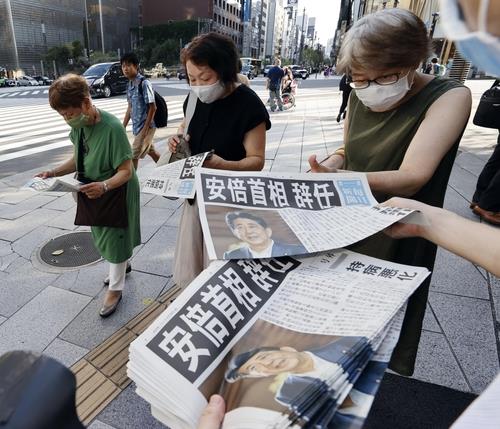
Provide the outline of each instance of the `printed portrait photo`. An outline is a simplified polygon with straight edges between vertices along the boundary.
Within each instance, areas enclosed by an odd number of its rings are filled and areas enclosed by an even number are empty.
[[[239,209],[211,205],[207,205],[206,209],[207,219],[218,259],[234,259],[265,258],[305,254],[307,251],[293,232],[277,211],[271,210]]]

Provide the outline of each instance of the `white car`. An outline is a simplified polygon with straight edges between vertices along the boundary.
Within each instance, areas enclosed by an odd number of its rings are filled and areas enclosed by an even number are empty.
[[[39,84],[39,82],[33,78],[29,76],[22,76],[17,78],[17,86],[38,86]]]

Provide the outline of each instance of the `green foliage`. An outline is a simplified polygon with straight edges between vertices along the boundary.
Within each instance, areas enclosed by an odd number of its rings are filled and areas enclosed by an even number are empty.
[[[193,20],[188,20],[184,21],[176,21],[165,24],[143,27],[143,37],[144,41],[153,40],[160,43],[165,41],[168,39],[173,39],[178,41],[182,39],[184,44],[188,43],[198,32],[198,22]]]
[[[318,67],[320,65],[324,62],[324,55],[322,50],[319,46],[317,49],[314,49],[306,47],[303,51],[303,57],[304,63],[308,66],[314,67]]]
[[[192,38],[198,34],[198,21],[190,20],[184,21],[176,21],[165,24],[143,27],[143,43],[141,55],[141,64],[146,67],[154,66],[156,63],[161,62],[165,65],[169,65],[178,64],[180,60],[179,56],[181,47],[188,43]],[[200,22],[200,31],[204,25]]]
[[[165,65],[175,64],[179,62],[179,44],[173,39],[168,39],[164,42],[155,46],[152,50],[150,61],[154,64],[161,62]]]
[[[71,45],[72,47],[72,58],[77,59],[80,57],[84,56],[84,48],[82,43],[78,40],[74,40]]]

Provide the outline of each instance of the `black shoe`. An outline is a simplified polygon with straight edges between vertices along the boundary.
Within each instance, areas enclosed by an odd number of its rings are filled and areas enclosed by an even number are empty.
[[[99,314],[101,317],[105,318],[109,316],[115,312],[122,298],[122,293],[121,291],[117,299],[113,304],[108,306],[104,306],[100,309]]]
[[[342,115],[342,119],[345,119],[347,111],[345,110]]]
[[[129,274],[132,270],[131,263],[127,261],[126,274]],[[105,278],[103,282],[105,284],[103,285],[109,286],[110,281],[109,276]]]
[[[341,117],[341,115],[339,114],[336,119],[337,122],[340,123]]]

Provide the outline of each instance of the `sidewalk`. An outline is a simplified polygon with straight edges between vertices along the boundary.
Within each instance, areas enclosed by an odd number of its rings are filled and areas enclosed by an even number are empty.
[[[51,355],[70,367],[171,288],[172,263],[181,203],[141,193],[142,243],[135,251],[132,261],[133,270],[127,281],[123,302],[112,317],[103,320],[97,315],[104,292],[102,281],[107,275],[107,263],[101,262],[72,272],[56,273],[41,270],[33,265],[34,252],[49,239],[73,231],[86,230],[74,226],[75,203],[70,195],[43,195],[18,190],[35,172],[27,172],[0,180],[0,354],[13,349],[27,349]],[[440,249],[437,258],[415,375],[417,379],[469,392],[480,393],[499,370],[500,280],[474,265]],[[324,96],[308,96],[305,91],[300,93],[294,111],[272,113],[272,127],[267,136],[266,161],[265,169],[274,171],[301,172],[308,170],[307,157],[314,153],[321,160],[342,144],[342,126],[335,121],[340,103],[340,93],[332,91]],[[468,207],[478,175],[496,142],[498,132],[468,125],[454,167],[446,195],[445,207],[477,222]],[[117,428],[162,427],[151,416],[147,405],[137,396],[131,383],[98,416],[90,428]],[[474,96],[473,111],[489,81],[469,82]],[[154,165],[149,159],[141,162],[138,174],[142,182]],[[172,132],[175,127],[161,131],[160,139]],[[164,151],[164,140],[158,147]]]

